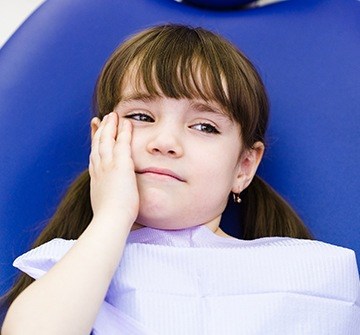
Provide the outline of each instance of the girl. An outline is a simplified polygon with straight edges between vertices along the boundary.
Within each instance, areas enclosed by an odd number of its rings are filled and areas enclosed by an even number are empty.
[[[255,174],[263,155],[268,117],[268,102],[261,79],[248,59],[226,40],[204,29],[173,25],[164,25],[148,29],[132,37],[116,50],[105,65],[97,83],[94,106],[97,115],[91,122],[92,144],[89,167],[72,185],[51,221],[35,243],[37,248],[18,258],[13,264],[29,275],[23,275],[7,296],[10,307],[3,326],[3,334],[185,334],[357,334],[360,325],[358,273],[353,251],[310,240],[311,235],[288,204]],[[230,194],[234,201],[243,205],[242,241],[231,237],[221,230],[219,225]]]

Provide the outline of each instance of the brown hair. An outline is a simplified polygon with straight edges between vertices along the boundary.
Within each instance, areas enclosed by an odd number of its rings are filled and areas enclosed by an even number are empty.
[[[122,98],[122,89],[126,82],[129,71],[135,78],[136,88],[140,93],[152,96],[165,96],[173,98],[197,98],[216,101],[232,119],[240,125],[242,139],[246,148],[251,148],[257,140],[264,143],[269,114],[269,106],[267,96],[262,81],[253,65],[242,53],[226,40],[215,34],[201,28],[195,28],[179,25],[164,25],[147,29],[124,42],[111,56],[105,65],[98,79],[94,96],[94,112],[101,118],[112,111]],[[268,236],[285,236],[299,238],[311,238],[311,235],[295,212],[273,189],[256,175],[248,188],[241,195],[242,199],[243,215],[240,219],[243,230],[243,239],[252,239]],[[90,223],[93,215],[90,200],[90,178],[87,169],[73,183],[47,226],[35,242],[34,248],[56,237],[68,239],[77,239]],[[33,280],[25,274],[21,274],[20,278],[6,296],[6,301],[9,305]]]

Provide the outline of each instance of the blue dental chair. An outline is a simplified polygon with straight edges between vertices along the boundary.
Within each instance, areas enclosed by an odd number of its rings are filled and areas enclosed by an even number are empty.
[[[43,225],[52,214],[69,184],[88,164],[92,91],[98,74],[104,62],[119,43],[130,34],[155,24],[173,22],[205,27],[223,35],[239,46],[256,65],[264,80],[271,102],[271,122],[268,134],[268,150],[258,173],[293,205],[317,239],[353,249],[360,255],[360,110],[360,2],[356,0],[302,0],[292,0],[256,9],[216,10],[168,0],[140,0],[126,1],[104,0],[48,0],[26,21],[0,51],[0,251],[0,295],[10,287],[16,273],[11,264],[14,258],[27,250]],[[237,209],[230,203],[222,222],[223,229],[230,234],[239,235],[239,227],[235,226]]]

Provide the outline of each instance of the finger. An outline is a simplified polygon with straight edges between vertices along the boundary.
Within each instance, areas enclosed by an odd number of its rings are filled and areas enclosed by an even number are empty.
[[[91,140],[92,140],[95,134],[99,127],[101,122],[100,118],[96,117],[95,117],[93,118],[92,119],[90,124],[91,130]]]
[[[93,178],[95,175],[94,161],[93,160],[90,154],[89,161],[88,169],[90,177],[91,178]]]
[[[104,127],[105,121],[104,123],[106,116],[101,122],[99,118],[94,118],[91,122],[92,139],[91,144],[91,149],[90,158],[93,162],[94,163],[92,164],[96,166],[95,162],[99,160],[99,151],[98,153],[99,147],[99,142],[102,131]]]
[[[99,150],[98,148],[99,155],[102,161],[106,164],[111,162],[113,155],[113,149],[115,142],[116,133],[117,119],[117,115],[114,113],[110,113],[107,117],[103,128],[100,135],[99,140]]]
[[[130,121],[126,119],[122,119],[118,127],[118,129],[116,141],[114,148],[114,155],[116,155],[118,160],[119,155],[123,155],[129,157],[131,157],[131,149],[132,129],[132,125]]]
[[[116,144],[122,144],[130,145],[132,136],[132,125],[130,121],[126,119],[124,119],[119,123],[116,140]]]

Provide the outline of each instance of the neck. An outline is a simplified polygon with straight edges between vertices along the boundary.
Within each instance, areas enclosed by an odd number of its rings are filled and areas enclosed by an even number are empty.
[[[233,237],[227,234],[219,227],[221,216],[220,216],[209,222],[204,224],[207,227],[215,234],[219,236],[224,237],[230,238]],[[131,230],[132,231],[146,227],[136,222],[135,222],[132,227]]]

